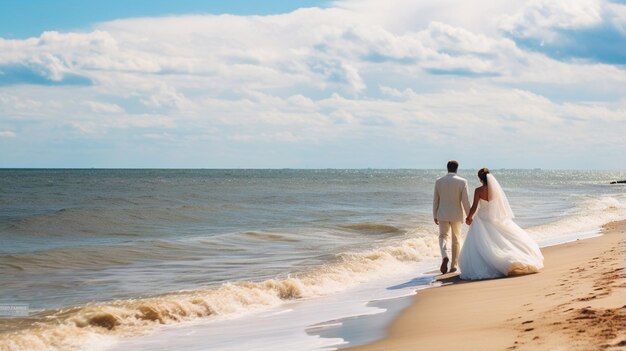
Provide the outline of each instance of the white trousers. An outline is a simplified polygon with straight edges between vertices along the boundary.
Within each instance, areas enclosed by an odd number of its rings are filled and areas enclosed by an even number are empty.
[[[452,233],[452,240],[451,251],[452,255],[451,262],[451,268],[458,267],[458,260],[461,248],[460,243],[462,226],[462,222],[441,221],[440,219],[439,224],[439,243],[441,251],[442,258],[448,257],[448,244],[450,237],[450,230]]]

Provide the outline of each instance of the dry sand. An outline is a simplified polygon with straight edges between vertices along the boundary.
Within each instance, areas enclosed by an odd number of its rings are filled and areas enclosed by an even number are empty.
[[[380,350],[626,350],[626,221],[607,224],[603,236],[541,249],[545,257],[545,268],[537,274],[491,280],[466,282],[456,277],[440,277],[443,286],[419,291],[412,306],[405,310],[390,327],[388,337],[372,344],[350,349],[359,351]]]

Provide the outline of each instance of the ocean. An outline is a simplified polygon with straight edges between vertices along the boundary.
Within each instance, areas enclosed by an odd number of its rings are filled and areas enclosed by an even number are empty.
[[[0,350],[245,350],[329,350],[381,336],[373,332],[361,333],[353,317],[384,314],[391,307],[385,301],[413,294],[416,289],[428,287],[438,263],[437,227],[432,222],[431,205],[434,182],[445,170],[289,170],[190,170],[40,169],[16,170],[0,169]],[[516,217],[515,221],[543,246],[596,234],[604,223],[626,218],[626,184],[609,185],[610,181],[626,179],[626,171],[491,170],[507,194]],[[472,189],[480,184],[473,169],[461,171]]]

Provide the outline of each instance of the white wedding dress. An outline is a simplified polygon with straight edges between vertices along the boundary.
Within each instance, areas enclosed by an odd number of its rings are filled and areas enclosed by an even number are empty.
[[[480,199],[477,211],[470,227],[460,255],[459,261],[461,273],[461,279],[474,280],[496,278],[511,275],[534,273],[543,268],[543,256],[537,244],[525,231],[512,221],[514,217],[505,194],[496,179],[491,174],[487,174],[489,201]]]

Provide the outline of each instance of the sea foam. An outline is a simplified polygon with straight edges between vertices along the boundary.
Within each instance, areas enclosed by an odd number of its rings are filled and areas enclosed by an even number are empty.
[[[0,348],[10,350],[68,350],[85,349],[96,340],[105,340],[109,337],[125,337],[143,334],[162,324],[169,324],[218,315],[230,315],[278,305],[289,300],[317,297],[339,292],[361,283],[385,276],[390,271],[396,272],[409,270],[415,262],[434,257],[438,250],[436,237],[416,232],[411,233],[412,237],[395,244],[359,252],[345,252],[338,255],[332,263],[316,267],[306,272],[281,279],[271,279],[259,282],[247,282],[225,283],[219,287],[175,292],[159,296],[134,299],[119,300],[105,303],[94,303],[56,311],[45,311],[30,328],[0,335]]]
[[[0,335],[0,348],[4,350],[65,350],[94,349],[94,345],[105,345],[120,337],[141,335],[149,332],[160,325],[169,324],[220,315],[233,315],[278,305],[290,300],[310,298],[337,293],[368,281],[382,277],[391,272],[409,271],[414,263],[438,256],[437,237],[432,229],[416,229],[406,234],[406,238],[395,243],[364,251],[339,253],[333,262],[313,268],[306,272],[279,279],[273,279],[257,282],[240,282],[226,283],[216,288],[197,289],[175,292],[159,296],[121,300],[104,303],[94,303],[56,311],[46,311],[28,328]],[[526,229],[538,240],[552,238],[567,234],[592,229],[610,221],[624,218],[625,205],[616,198],[610,197],[593,198],[589,197],[580,203],[572,215],[554,222]]]
[[[437,257],[439,252],[436,232],[434,227],[410,229],[402,238],[369,250],[341,252],[327,264],[312,267],[304,272],[280,278],[257,281],[229,282],[217,287],[183,290],[156,296],[86,304],[59,310],[46,310],[25,320],[16,319],[5,323],[22,323],[30,326],[0,334],[0,350],[72,350],[105,348],[114,343],[117,338],[141,335],[149,333],[160,325],[172,324],[215,316],[235,315],[279,305],[291,300],[306,299],[333,294],[385,276],[393,272],[408,272],[415,263]],[[606,196],[596,198],[589,196],[579,200],[576,208],[566,216],[556,221],[527,229],[536,240],[559,237],[563,235],[592,229],[610,221],[625,218],[625,207],[621,198]],[[395,227],[373,224],[354,226],[348,229],[359,230],[391,231]]]

